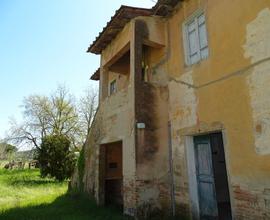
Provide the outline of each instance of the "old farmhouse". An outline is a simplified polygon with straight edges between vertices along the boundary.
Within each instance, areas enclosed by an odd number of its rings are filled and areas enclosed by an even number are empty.
[[[270,219],[270,0],[159,0],[154,7],[150,9],[121,6],[89,48],[88,52],[100,55],[100,66],[90,79],[99,81],[99,106],[86,144],[82,152],[81,159],[71,184],[73,188],[78,187],[95,198],[100,205],[114,203],[122,208],[124,214],[144,219],[152,215],[168,215],[185,216],[191,219]]]

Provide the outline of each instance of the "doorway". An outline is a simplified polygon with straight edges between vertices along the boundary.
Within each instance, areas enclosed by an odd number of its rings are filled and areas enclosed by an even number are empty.
[[[209,135],[196,136],[193,138],[194,144],[194,154],[196,174],[198,193],[199,213],[200,219],[215,220],[232,220],[230,198],[228,183],[226,164],[223,141],[222,134],[220,131],[219,133],[207,134]]]
[[[105,192],[105,205],[113,205],[122,208],[123,204],[123,181],[122,160],[122,142],[117,142],[113,143],[107,144],[104,146],[105,150],[105,176],[104,174],[105,180],[104,184]]]

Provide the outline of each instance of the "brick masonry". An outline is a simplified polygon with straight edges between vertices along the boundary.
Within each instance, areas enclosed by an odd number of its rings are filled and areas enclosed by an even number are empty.
[[[270,188],[261,190],[252,190],[247,187],[242,187],[238,185],[234,185],[233,188],[234,199],[235,205],[235,218],[241,220],[252,220],[256,219],[261,220],[266,220],[270,219]]]

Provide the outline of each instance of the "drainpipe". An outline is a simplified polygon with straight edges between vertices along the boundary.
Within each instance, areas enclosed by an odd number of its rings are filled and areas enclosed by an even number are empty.
[[[175,215],[175,194],[174,179],[174,175],[173,170],[174,172],[173,165],[172,147],[172,142],[171,127],[171,123],[169,120],[168,125],[168,138],[169,156],[169,168],[170,184],[170,188],[171,206],[171,211],[173,218]]]

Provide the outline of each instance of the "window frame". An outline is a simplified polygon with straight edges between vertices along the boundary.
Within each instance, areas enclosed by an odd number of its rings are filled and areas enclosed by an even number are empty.
[[[110,96],[116,93],[117,91],[117,84],[116,79],[114,79],[110,81],[109,86],[109,96]],[[112,84],[116,85],[115,86],[113,93],[111,89],[111,87],[112,89]]]
[[[204,10],[201,8],[192,13],[184,22],[183,21],[182,28],[183,40],[185,63],[188,66],[190,66],[198,63],[208,58],[209,56],[209,42],[208,37],[207,22],[205,10]],[[190,43],[188,35],[189,36],[188,28],[191,23],[198,19],[201,15],[204,15],[205,21],[204,21],[206,33],[207,46],[208,54],[207,52],[207,57],[203,58],[202,59],[201,53],[200,42],[200,38],[198,34],[199,33],[198,28],[199,28],[198,21],[196,21],[196,28],[195,26],[196,32],[196,38],[197,48],[198,46],[197,51],[199,54],[199,58],[196,62],[192,63],[190,57],[191,54],[190,53],[189,45]]]

